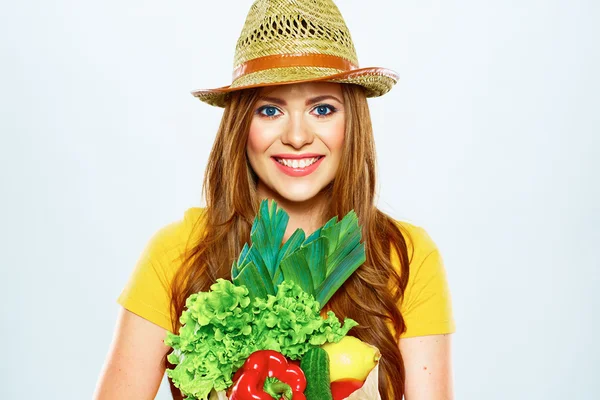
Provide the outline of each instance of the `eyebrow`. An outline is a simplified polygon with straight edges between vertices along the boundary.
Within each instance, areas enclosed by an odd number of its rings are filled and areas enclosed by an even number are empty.
[[[321,96],[317,96],[306,100],[305,105],[309,106],[308,105],[323,101],[323,100],[332,99],[342,104],[344,104],[338,98],[332,95],[323,95]],[[286,101],[280,98],[268,96],[262,96],[258,99],[284,106],[288,105]]]

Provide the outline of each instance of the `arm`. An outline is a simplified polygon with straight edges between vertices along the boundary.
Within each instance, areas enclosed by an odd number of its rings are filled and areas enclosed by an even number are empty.
[[[121,307],[112,343],[106,360],[98,381],[94,395],[94,400],[147,399],[154,399],[160,385],[165,369],[163,362],[163,358],[170,348],[163,343],[166,333],[165,329]]]
[[[400,339],[399,345],[403,358],[405,370],[405,400],[454,400],[451,355],[451,334],[441,334],[404,338]]]

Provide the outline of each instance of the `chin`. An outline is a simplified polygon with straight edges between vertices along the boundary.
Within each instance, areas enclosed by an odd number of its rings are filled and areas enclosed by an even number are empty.
[[[299,194],[291,193],[279,193],[282,197],[289,201],[293,202],[297,202],[299,203],[307,201],[313,198],[317,194],[307,193],[297,193]]]
[[[276,190],[279,195],[289,201],[294,202],[302,202],[310,200],[319,194],[321,188],[317,189],[313,188],[307,188],[302,186],[295,188],[290,188],[289,186],[284,188],[276,188],[281,190]]]

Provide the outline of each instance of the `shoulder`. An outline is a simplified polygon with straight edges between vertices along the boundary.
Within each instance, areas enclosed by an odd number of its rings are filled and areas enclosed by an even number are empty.
[[[424,227],[407,221],[393,219],[394,224],[397,226],[405,239],[409,261],[411,266],[419,265],[426,258],[433,253],[438,251],[438,246]],[[393,246],[392,248],[392,258],[393,262],[398,263],[398,259]]]
[[[424,227],[404,221],[395,221],[404,236],[407,245],[409,264],[409,273],[407,285],[402,297],[400,308],[407,329],[402,333],[401,338],[430,335],[453,333],[455,329],[450,292],[444,261],[436,243]],[[392,261],[395,267],[399,269],[398,259],[392,251]]]
[[[205,209],[201,207],[191,207],[184,211],[182,215],[179,219],[174,220],[161,228],[156,234],[166,238],[187,237],[201,221],[201,218],[204,214]]]
[[[200,228],[205,209],[200,207],[191,207],[184,211],[181,217],[162,226],[151,236],[151,243],[164,250],[168,250],[174,247],[180,246],[193,238],[192,234],[197,232]]]
[[[142,258],[146,258],[158,265],[167,266],[173,263],[177,263],[181,261],[184,254],[196,243],[200,236],[203,217],[205,213],[205,209],[200,207],[192,207],[185,210],[178,219],[172,221],[159,227],[150,238],[147,244]]]
[[[175,220],[157,229],[148,241],[126,285],[118,299],[118,303],[128,310],[168,330],[171,329],[172,322],[170,315],[170,288],[174,277],[188,254],[187,250],[193,246],[195,239],[199,236],[195,233],[201,231],[201,222],[204,208],[193,207],[187,209]]]

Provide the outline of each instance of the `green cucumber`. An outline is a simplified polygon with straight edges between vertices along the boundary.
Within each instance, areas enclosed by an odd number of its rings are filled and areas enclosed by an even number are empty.
[[[326,351],[319,347],[313,347],[304,356],[301,361],[301,368],[305,374],[307,385],[304,393],[307,400],[332,400],[332,395],[330,386],[329,365],[329,357]]]

